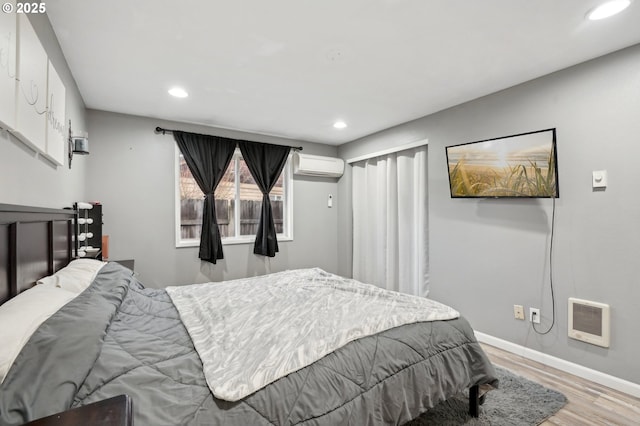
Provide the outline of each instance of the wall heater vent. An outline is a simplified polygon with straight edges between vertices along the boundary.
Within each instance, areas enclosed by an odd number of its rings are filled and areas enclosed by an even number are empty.
[[[601,303],[574,298],[569,298],[568,303],[568,336],[574,339],[583,341],[592,344],[608,348],[610,344],[610,310],[609,305]]]

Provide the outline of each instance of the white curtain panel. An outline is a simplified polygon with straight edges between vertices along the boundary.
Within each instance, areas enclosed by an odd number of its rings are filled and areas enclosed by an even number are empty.
[[[427,176],[427,145],[366,160],[352,164],[353,224],[353,277],[360,281],[395,291],[426,297],[428,293],[429,274],[428,249],[428,199]]]

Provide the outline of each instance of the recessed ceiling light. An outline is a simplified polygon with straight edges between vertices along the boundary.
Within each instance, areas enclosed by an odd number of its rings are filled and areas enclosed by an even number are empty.
[[[632,0],[613,0],[602,4],[592,10],[588,14],[588,19],[593,20],[598,20],[610,17],[622,11],[627,8],[630,4]]]
[[[339,129],[343,129],[347,127],[347,124],[343,121],[336,121],[333,125],[334,128]]]
[[[171,95],[175,97],[182,98],[184,98],[188,96],[188,93],[183,89],[179,87],[173,87],[167,92]]]

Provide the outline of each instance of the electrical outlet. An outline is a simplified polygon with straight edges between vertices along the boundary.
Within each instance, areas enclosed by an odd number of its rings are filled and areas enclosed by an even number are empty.
[[[540,317],[540,309],[538,308],[530,308],[529,313],[530,313],[530,317],[529,319],[531,322],[539,324],[541,322]]]
[[[514,315],[515,319],[522,320],[526,319],[525,318],[524,313],[524,307],[521,305],[514,305]]]

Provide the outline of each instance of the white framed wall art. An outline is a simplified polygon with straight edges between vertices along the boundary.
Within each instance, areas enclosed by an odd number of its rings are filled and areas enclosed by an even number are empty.
[[[65,108],[66,104],[65,100],[66,94],[66,89],[61,79],[55,69],[51,61],[48,61],[48,70],[47,74],[48,78],[47,88],[46,139],[46,156],[58,165],[63,165],[65,160],[65,148],[68,137],[66,129]]]
[[[9,130],[13,130],[15,126],[16,112],[16,56],[17,36],[16,25],[17,15],[12,13],[0,13],[0,127]],[[8,2],[15,6],[13,1]]]
[[[27,17],[23,14],[19,14],[17,23],[18,31],[17,69],[16,118],[15,128],[12,133],[25,143],[31,146],[40,152],[46,153],[47,72],[48,66],[48,57]]]

